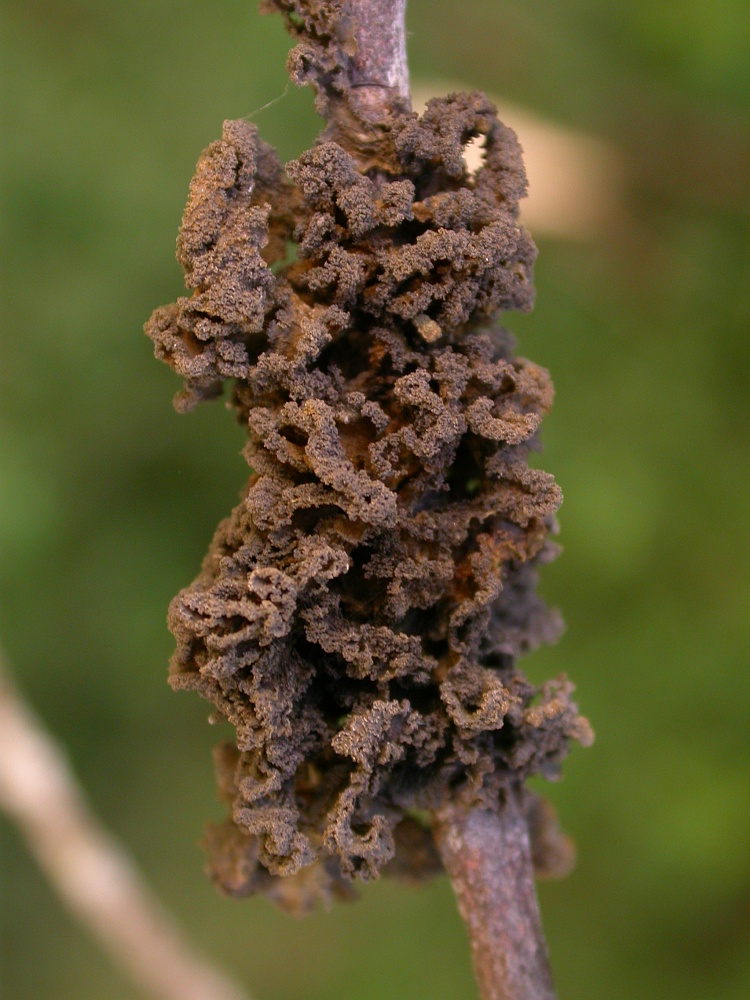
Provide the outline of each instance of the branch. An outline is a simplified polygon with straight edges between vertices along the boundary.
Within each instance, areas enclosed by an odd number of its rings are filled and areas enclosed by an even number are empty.
[[[350,103],[360,116],[367,121],[378,122],[390,116],[396,110],[409,110],[409,81],[405,37],[405,16],[406,0],[350,0],[352,31],[356,44],[356,51],[350,64],[349,79],[351,90]]]
[[[202,958],[194,955],[123,849],[100,825],[90,810],[62,752],[13,688],[0,651],[0,807],[17,824],[29,848],[67,906],[139,986],[157,1000],[249,1000],[241,988]]]
[[[391,158],[387,126],[399,115],[410,110],[409,86],[405,37],[405,0],[332,0],[323,4],[318,0],[261,0],[262,12],[279,11],[285,16],[287,28],[298,44],[290,54],[287,65],[292,81],[298,85],[312,84],[316,92],[316,107],[327,123],[325,137],[337,141],[358,160],[362,169],[387,166]]]
[[[437,847],[457,898],[458,908],[469,933],[474,971],[482,1000],[555,1000],[536,899],[527,821],[519,800],[521,791],[509,790],[504,804],[492,811],[483,808],[467,809],[459,804],[448,804],[436,815],[435,836]]]

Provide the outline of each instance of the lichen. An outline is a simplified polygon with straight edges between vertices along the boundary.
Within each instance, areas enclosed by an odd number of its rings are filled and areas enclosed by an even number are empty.
[[[491,806],[506,789],[533,774],[554,776],[571,740],[590,739],[563,678],[535,687],[517,670],[516,657],[556,637],[561,622],[534,593],[537,567],[555,555],[550,536],[561,495],[551,476],[526,464],[553,390],[545,370],[513,354],[511,338],[495,325],[500,310],[531,308],[534,245],[517,218],[526,183],[518,142],[483,94],[473,93],[432,100],[423,115],[400,114],[389,127],[393,159],[386,170],[364,170],[347,149],[327,138],[283,168],[249,123],[233,120],[200,159],[180,232],[177,254],[192,295],[154,313],[146,328],[157,352],[184,380],[178,409],[215,397],[229,380],[234,408],[249,437],[244,454],[253,472],[240,504],[219,526],[198,579],[172,601],[168,620],[177,642],[169,679],[174,688],[199,691],[236,730],[236,741],[218,750],[215,768],[230,817],[206,836],[212,876],[226,891],[239,896],[261,891],[292,911],[303,911],[320,898],[346,898],[352,877],[371,878],[381,870],[416,877],[438,869],[428,817],[447,798]],[[484,165],[471,176],[462,153],[475,137],[483,137]],[[554,868],[540,809],[535,810],[540,855]]]

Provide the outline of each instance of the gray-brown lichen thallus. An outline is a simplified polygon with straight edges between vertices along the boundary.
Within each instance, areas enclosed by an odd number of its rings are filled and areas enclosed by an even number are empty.
[[[349,894],[351,877],[370,878],[383,869],[415,875],[437,867],[428,818],[449,801],[489,807],[535,772],[553,776],[571,740],[587,741],[590,732],[560,678],[535,689],[516,668],[517,656],[557,636],[559,621],[534,593],[536,567],[555,555],[548,538],[561,497],[551,476],[526,464],[553,392],[546,370],[513,355],[509,337],[494,324],[499,311],[531,307],[534,245],[516,219],[526,183],[518,144],[482,93],[431,100],[424,114],[400,113],[389,126],[389,168],[364,170],[342,146],[327,138],[282,169],[274,153],[245,121],[230,121],[199,161],[178,241],[178,258],[193,294],[155,312],[146,328],[158,355],[185,379],[178,409],[215,397],[229,380],[236,414],[249,433],[245,454],[252,473],[240,504],[218,528],[200,574],[171,604],[169,623],[177,642],[170,677],[173,688],[197,690],[236,729],[236,742],[216,752],[218,781],[230,818],[207,835],[212,877],[236,896],[262,891],[290,909],[303,910],[317,898]],[[471,176],[464,165],[463,147],[476,136],[484,137],[484,166]],[[535,805],[537,852],[543,852],[545,826]]]

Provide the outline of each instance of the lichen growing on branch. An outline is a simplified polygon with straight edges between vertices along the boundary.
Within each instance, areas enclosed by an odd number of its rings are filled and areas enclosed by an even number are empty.
[[[217,779],[231,816],[207,835],[212,875],[231,894],[265,893],[290,910],[306,910],[316,899],[350,895],[352,877],[368,878],[385,869],[417,877],[437,867],[428,818],[448,799],[487,806],[532,774],[554,775],[571,740],[587,741],[590,734],[562,678],[534,688],[516,668],[517,656],[557,637],[560,621],[534,593],[536,568],[555,554],[549,536],[561,495],[551,476],[526,464],[553,390],[545,370],[513,354],[511,339],[495,325],[499,311],[531,308],[534,245],[516,219],[526,183],[519,146],[483,94],[473,93],[432,100],[421,117],[404,110],[380,129],[389,156],[378,168],[326,136],[284,169],[250,123],[230,120],[199,160],[178,240],[178,255],[191,295],[155,312],[146,328],[158,356],[184,378],[176,404],[181,411],[216,395],[230,381],[233,405],[249,436],[244,454],[253,472],[240,504],[219,526],[198,579],[173,600],[168,621],[178,644],[170,666],[172,687],[199,691],[236,730],[236,742],[216,752]],[[466,169],[463,150],[477,136],[483,140],[484,164],[473,176]]]

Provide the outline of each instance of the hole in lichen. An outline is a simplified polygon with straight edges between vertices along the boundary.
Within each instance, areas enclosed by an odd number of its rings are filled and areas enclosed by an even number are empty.
[[[277,275],[284,270],[296,262],[298,254],[298,244],[294,241],[288,239],[285,243],[285,248],[284,255],[276,259],[270,263],[270,268],[273,274]]]
[[[359,374],[370,370],[369,350],[372,343],[364,336],[358,336],[353,331],[349,336],[335,340],[322,351],[319,357],[319,365],[323,371],[329,372],[334,368],[347,379],[354,379]]]
[[[405,816],[406,816],[414,820],[417,824],[426,829],[431,829],[433,824],[432,821],[432,813],[427,810],[423,810],[414,808],[405,810]]]
[[[485,137],[482,135],[474,137],[467,142],[464,148],[463,157],[467,172],[469,176],[474,177],[484,164],[486,154]]]
[[[365,419],[360,419],[347,424],[338,423],[337,428],[342,446],[347,457],[354,467],[360,469],[364,468],[367,463],[369,445],[377,439],[377,432],[370,421]]]
[[[359,547],[350,552],[350,567],[347,573],[331,583],[330,589],[339,593],[341,597],[341,608],[347,620],[355,624],[370,623],[373,619],[374,608],[381,608],[386,598],[387,580],[367,575],[366,566],[371,554],[367,549]]]
[[[279,432],[289,443],[304,448],[308,442],[308,435],[297,427],[291,426],[281,427]]]
[[[465,435],[460,442],[448,480],[451,500],[468,499],[476,494],[481,487],[483,471],[475,452],[477,446],[476,442],[472,441],[469,435]]]
[[[434,639],[427,637],[422,637],[422,646],[426,654],[439,661],[442,657],[446,655],[448,651],[448,644],[446,638]]]
[[[321,523],[325,520],[340,516],[342,512],[341,508],[335,505],[321,505],[313,507],[299,509],[294,512],[292,516],[292,526],[306,534],[312,533],[315,529],[320,527]]]

